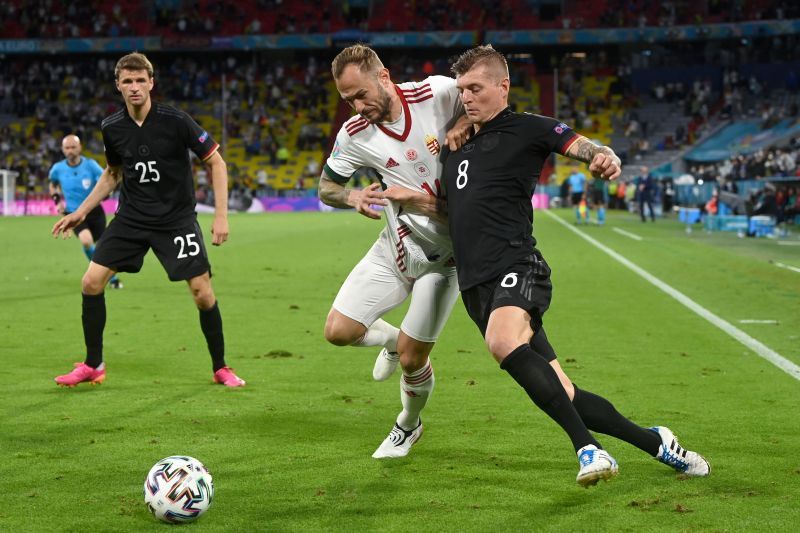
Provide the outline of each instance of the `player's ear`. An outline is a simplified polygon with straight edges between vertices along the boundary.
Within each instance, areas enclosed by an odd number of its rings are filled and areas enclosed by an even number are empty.
[[[384,67],[377,72],[377,77],[380,83],[385,86],[391,86],[391,79],[390,74],[388,68]]]
[[[510,81],[508,78],[504,78],[501,82],[501,84],[500,84],[503,94],[504,97],[507,97],[510,89]]]

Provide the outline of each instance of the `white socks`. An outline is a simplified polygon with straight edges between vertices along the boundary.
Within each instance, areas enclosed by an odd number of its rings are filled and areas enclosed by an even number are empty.
[[[400,381],[401,401],[403,409],[396,421],[399,426],[407,431],[414,429],[419,423],[419,417],[420,413],[425,406],[434,388],[435,380],[432,367],[429,359],[424,366],[411,374],[403,373]]]
[[[389,352],[397,352],[397,341],[400,330],[381,319],[378,319],[368,328],[364,336],[353,344],[353,346],[385,346]]]

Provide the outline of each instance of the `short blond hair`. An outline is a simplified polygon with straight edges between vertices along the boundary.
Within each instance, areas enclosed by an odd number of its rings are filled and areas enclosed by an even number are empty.
[[[149,78],[153,78],[154,72],[152,64],[144,54],[138,52],[134,52],[124,56],[118,60],[115,69],[115,79],[119,80],[120,70],[129,70],[133,71],[146,70],[148,74]]]
[[[462,75],[476,67],[482,64],[497,68],[502,74],[505,79],[509,77],[507,62],[503,54],[494,49],[491,44],[477,46],[461,54],[451,68],[452,72],[457,76]]]
[[[376,73],[385,67],[374,50],[367,46],[362,44],[356,44],[343,49],[334,59],[332,63],[332,74],[334,79],[338,79],[346,67],[351,64],[357,65],[360,71],[366,73]]]

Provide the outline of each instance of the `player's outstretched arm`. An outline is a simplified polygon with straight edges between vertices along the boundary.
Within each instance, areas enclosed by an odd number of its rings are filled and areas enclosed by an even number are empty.
[[[618,178],[621,173],[621,162],[619,158],[610,147],[604,146],[598,146],[585,137],[578,135],[578,139],[572,143],[567,151],[566,156],[589,164],[589,170],[595,178],[599,178],[607,180],[612,180]]]
[[[342,185],[330,179],[323,171],[320,177],[319,188],[319,197],[322,202],[329,206],[341,209],[355,209],[361,214],[369,218],[376,219],[381,219],[380,213],[369,206],[374,205],[386,205],[387,203],[380,191],[380,183],[374,183],[362,190],[352,189],[346,188]]]
[[[393,185],[389,187],[384,191],[382,196],[387,199],[402,205],[409,212],[423,215],[443,224],[447,224],[447,199],[434,196],[427,193],[414,191],[400,186]]]
[[[218,246],[227,241],[229,233],[228,214],[228,176],[226,163],[217,150],[203,162],[207,165],[214,193],[215,207],[215,214],[211,229],[212,235],[212,245]]]
[[[53,226],[52,231],[53,236],[57,238],[60,234],[63,238],[69,237],[72,229],[83,221],[88,213],[113,192],[122,179],[122,170],[121,166],[107,166],[92,191],[77,209],[72,213],[63,217]]]

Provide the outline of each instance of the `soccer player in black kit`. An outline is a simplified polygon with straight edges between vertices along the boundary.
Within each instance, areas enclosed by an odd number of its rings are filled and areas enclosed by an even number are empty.
[[[509,77],[506,59],[489,45],[476,47],[462,54],[452,67],[467,115],[474,126],[474,134],[459,150],[448,154],[445,166],[446,200],[396,187],[385,190],[385,197],[413,211],[448,219],[460,289],[467,312],[478,326],[492,355],[528,394],[534,403],[562,427],[570,438],[580,461],[577,482],[584,488],[618,474],[617,462],[605,451],[589,431],[607,434],[628,442],[680,472],[693,476],[707,476],[711,468],[702,456],[681,447],[673,433],[665,427],[642,428],[621,415],[608,400],[575,386],[563,371],[541,325],[551,298],[550,268],[538,250],[532,234],[532,194],[546,158],[553,152],[587,163],[595,178],[615,179],[621,172],[619,159],[609,147],[595,145],[557,120],[539,115],[513,113],[508,107]]]
[[[228,238],[226,164],[218,152],[218,144],[187,114],[170,106],[153,102],[149,96],[154,84],[152,63],[142,54],[133,52],[120,59],[115,68],[116,86],[124,98],[125,107],[105,119],[101,126],[108,165],[93,190],[76,211],[59,220],[51,230],[54,236],[67,232],[81,223],[87,215],[122,182],[119,204],[116,215],[97,244],[92,260],[82,280],[82,321],[87,357],[70,372],[54,379],[59,385],[74,386],[81,382],[102,383],[106,375],[103,359],[103,335],[106,319],[104,286],[116,272],[139,272],[148,249],[152,249],[172,281],[186,280],[199,311],[200,324],[211,355],[214,382],[231,387],[246,385],[225,363],[222,321],[216,298],[211,285],[211,272],[201,230],[196,219],[193,181],[189,149],[208,166],[215,194],[215,217],[212,225],[213,245],[222,245]]]

